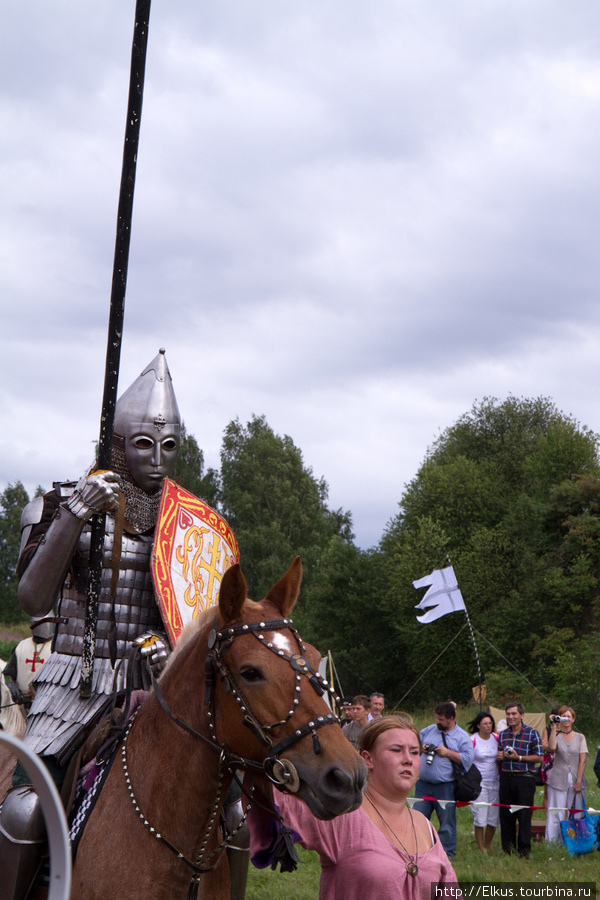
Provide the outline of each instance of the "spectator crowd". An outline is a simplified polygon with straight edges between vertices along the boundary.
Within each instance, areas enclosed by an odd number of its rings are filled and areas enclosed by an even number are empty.
[[[553,709],[542,732],[525,723],[525,709],[518,700],[506,703],[503,719],[497,722],[489,708],[480,712],[469,724],[469,734],[456,723],[456,705],[449,701],[437,704],[434,714],[435,721],[420,731],[420,770],[415,783],[413,808],[430,820],[435,812],[439,839],[448,858],[452,861],[457,851],[455,788],[457,780],[474,767],[479,774],[480,786],[477,801],[471,806],[474,836],[479,851],[488,852],[498,828],[502,852],[526,858],[531,853],[533,808],[537,786],[544,784],[544,806],[547,810],[544,838],[550,843],[562,843],[561,823],[574,811],[585,809],[587,781],[585,771],[589,752],[585,736],[575,728],[576,712],[566,705]],[[376,691],[370,697],[362,694],[344,698],[342,705],[342,732],[358,750],[361,745],[361,736],[371,721],[380,719],[384,714],[385,697]],[[593,767],[600,785],[600,747]]]

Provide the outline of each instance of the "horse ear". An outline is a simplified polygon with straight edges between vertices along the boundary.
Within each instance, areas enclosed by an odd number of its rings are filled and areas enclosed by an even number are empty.
[[[235,564],[224,573],[221,583],[219,595],[219,608],[225,622],[231,621],[239,616],[243,605],[247,597],[247,585],[239,564]]]
[[[273,603],[280,611],[283,617],[287,617],[291,612],[297,600],[299,594],[302,577],[302,566],[300,557],[298,555],[292,563],[286,574],[270,589],[265,599]]]

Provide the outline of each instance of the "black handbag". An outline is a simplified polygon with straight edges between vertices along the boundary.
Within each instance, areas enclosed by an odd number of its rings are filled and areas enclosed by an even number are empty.
[[[481,792],[481,773],[473,763],[464,774],[461,766],[452,760],[452,765],[454,774],[455,788],[455,800],[459,802],[470,802],[476,800],[479,796]],[[442,731],[442,740],[447,749],[447,746],[444,733]]]

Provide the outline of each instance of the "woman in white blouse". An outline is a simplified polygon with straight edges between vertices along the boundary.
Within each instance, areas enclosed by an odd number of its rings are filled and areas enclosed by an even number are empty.
[[[486,712],[480,712],[470,724],[470,732],[473,736],[474,756],[474,763],[482,775],[481,793],[476,800],[493,804],[487,807],[471,807],[473,816],[475,837],[479,851],[489,851],[496,830],[499,824],[499,772],[497,760],[498,744],[498,736],[495,732],[495,721],[491,714]]]

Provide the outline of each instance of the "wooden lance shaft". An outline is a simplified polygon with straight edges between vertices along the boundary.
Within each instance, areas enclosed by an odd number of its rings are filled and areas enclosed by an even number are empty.
[[[150,0],[137,0],[131,59],[129,91],[119,198],[110,306],[106,359],[98,454],[98,469],[109,469],[110,465],[122,336],[135,181],[140,132],[150,7]],[[80,683],[80,695],[87,698],[91,695],[99,598],[104,547],[105,515],[93,516],[92,522],[89,573]]]

